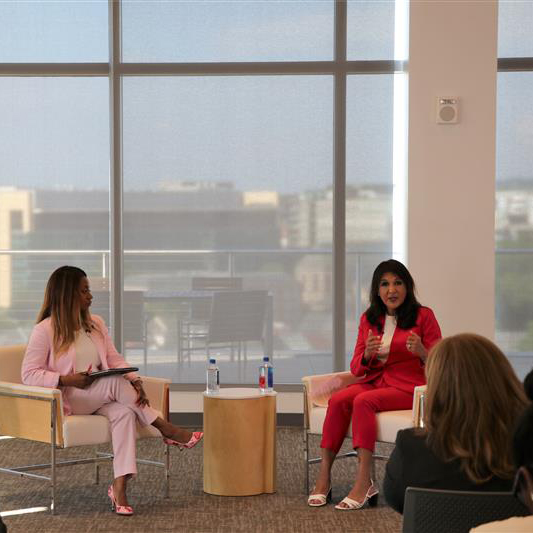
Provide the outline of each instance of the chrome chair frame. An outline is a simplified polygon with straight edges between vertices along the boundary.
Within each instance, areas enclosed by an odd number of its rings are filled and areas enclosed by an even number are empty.
[[[55,514],[57,507],[56,494],[57,480],[56,469],[61,466],[67,466],[83,464],[95,464],[95,484],[99,484],[99,466],[101,462],[113,460],[113,453],[98,452],[98,445],[110,442],[104,439],[85,443],[79,442],[69,443],[64,434],[64,421],[69,419],[64,416],[60,390],[46,387],[28,386],[15,382],[14,367],[4,372],[11,381],[0,381],[0,429],[3,435],[15,438],[20,438],[50,445],[50,462],[10,467],[0,467],[0,473],[4,473],[49,482],[50,486],[50,505],[44,508]],[[152,395],[153,403],[159,407],[164,417],[168,418],[169,406],[169,381],[156,378],[144,377],[148,396]],[[95,445],[95,453],[93,457],[57,461],[57,451],[83,445]],[[164,468],[164,496],[169,498],[170,466],[169,445],[164,444],[164,461],[156,461],[144,459],[137,459],[137,463]],[[20,346],[2,347],[3,357],[9,359],[12,351],[13,357],[21,360],[25,346]],[[29,409],[39,416],[35,419],[30,421],[22,419],[18,414],[22,409]],[[50,469],[49,475],[32,471]],[[159,401],[153,400],[156,393]],[[89,418],[98,415],[86,415]],[[43,402],[50,406],[43,406]]]
[[[55,514],[56,508],[56,488],[57,482],[56,471],[56,467],[95,463],[95,484],[99,484],[99,463],[103,461],[108,461],[113,460],[114,455],[110,453],[104,453],[95,451],[95,457],[58,461],[56,451],[63,448],[57,445],[57,412],[59,403],[56,398],[48,398],[31,394],[13,393],[4,391],[0,391],[0,396],[50,402],[50,463],[45,463],[26,465],[8,468],[0,467],[0,472],[50,482],[50,506],[46,507],[53,514]],[[169,498],[170,486],[170,460],[169,445],[165,443],[165,462],[142,459],[137,459],[137,464],[144,464],[164,468],[165,484],[164,493],[166,498]],[[33,470],[41,470],[46,468],[50,468],[50,476],[40,474],[29,473]]]

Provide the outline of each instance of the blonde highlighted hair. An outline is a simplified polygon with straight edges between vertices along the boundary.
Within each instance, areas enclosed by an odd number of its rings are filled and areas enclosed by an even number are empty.
[[[85,272],[80,268],[72,266],[62,266],[54,271],[47,282],[43,303],[37,319],[37,324],[50,316],[53,330],[53,344],[55,355],[59,356],[66,352],[75,339],[76,331],[82,328],[88,331],[94,328],[90,314],[88,310],[83,311],[80,307],[80,284],[83,278],[87,277]]]
[[[512,456],[512,437],[514,425],[528,403],[522,386],[506,357],[496,345],[484,337],[474,334],[465,333],[445,338],[435,345],[430,352],[426,366],[427,386],[424,421],[427,434],[428,445],[441,460],[448,461],[458,458],[462,468],[470,480],[476,483],[483,483],[495,476],[502,478],[512,478],[514,471]]]

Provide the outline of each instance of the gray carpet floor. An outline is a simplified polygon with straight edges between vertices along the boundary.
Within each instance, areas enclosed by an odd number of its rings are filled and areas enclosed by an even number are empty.
[[[202,445],[182,452],[171,448],[171,485],[170,500],[163,497],[163,469],[140,465],[138,477],[130,482],[128,494],[136,515],[130,517],[120,517],[111,512],[106,488],[112,478],[111,466],[106,465],[101,468],[101,483],[94,485],[94,467],[90,465],[77,465],[58,469],[57,513],[54,517],[45,512],[3,517],[10,533],[57,532],[186,532],[190,533],[287,532],[359,532],[372,533],[401,531],[401,517],[386,505],[382,497],[377,507],[345,512],[335,510],[332,504],[321,508],[307,507],[304,489],[303,434],[301,429],[279,428],[277,436],[277,490],[275,494],[244,497],[223,497],[208,495],[203,492]],[[4,511],[49,505],[49,489],[46,482],[27,479],[0,473],[0,509]],[[0,440],[0,465],[11,466],[48,461],[48,446],[36,443],[14,439]],[[338,502],[348,493],[356,471],[356,459],[349,458],[336,461],[333,472],[333,502]],[[163,448],[155,439],[146,439],[138,443],[138,457],[161,460]],[[59,459],[92,455],[93,448],[59,451]],[[383,476],[383,461],[376,461],[376,477],[380,489]],[[312,438],[311,449],[314,457],[318,452],[319,438]],[[312,465],[311,480],[316,474],[318,466]],[[345,449],[349,449],[349,441],[345,441]]]

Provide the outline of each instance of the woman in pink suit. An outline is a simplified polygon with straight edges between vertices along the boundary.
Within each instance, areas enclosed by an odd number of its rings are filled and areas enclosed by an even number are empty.
[[[42,307],[29,340],[22,366],[22,380],[24,384],[56,388],[61,388],[65,414],[99,414],[107,417],[110,423],[114,456],[114,481],[108,489],[108,495],[117,514],[130,515],[134,512],[127,500],[126,493],[127,480],[136,473],[136,422],[142,426],[153,425],[161,432],[167,444],[190,448],[199,442],[203,435],[200,431],[193,433],[175,426],[162,418],[160,413],[150,407],[140,378],[136,373],[98,378],[91,377],[88,372],[113,368],[126,368],[130,366],[116,350],[102,319],[89,313],[92,298],[86,273],[77,267],[63,266],[54,271],[48,281]]]
[[[425,384],[424,366],[429,349],[441,338],[440,328],[432,311],[420,305],[416,298],[414,282],[409,272],[403,264],[395,260],[381,262],[374,272],[371,285],[370,306],[361,317],[358,336],[350,369],[357,382],[333,394],[330,399],[323,427],[323,436],[321,444],[321,468],[313,491],[308,500],[308,505],[316,507],[325,505],[331,497],[331,467],[345,437],[350,422],[352,422],[353,448],[358,450],[359,465],[358,472],[352,491],[335,507],[341,510],[359,509],[368,501],[370,506],[377,503],[378,491],[371,478],[372,455],[377,435],[376,412],[408,409],[412,407],[414,387]]]

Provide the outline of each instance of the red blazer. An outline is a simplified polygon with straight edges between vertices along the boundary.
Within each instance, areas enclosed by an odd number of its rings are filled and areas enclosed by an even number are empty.
[[[407,349],[406,342],[411,331],[420,336],[424,346],[428,350],[442,337],[439,325],[432,310],[426,307],[420,307],[415,326],[409,329],[402,329],[397,326],[394,332],[391,342],[389,355],[385,364],[379,361],[376,354],[365,363],[362,361],[369,329],[375,335],[380,335],[377,326],[372,326],[368,321],[365,312],[361,317],[356,345],[350,367],[352,374],[359,378],[358,383],[371,382],[382,376],[386,384],[413,394],[415,386],[426,384],[423,361]],[[382,329],[384,324],[384,317],[380,319]]]

